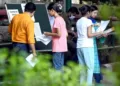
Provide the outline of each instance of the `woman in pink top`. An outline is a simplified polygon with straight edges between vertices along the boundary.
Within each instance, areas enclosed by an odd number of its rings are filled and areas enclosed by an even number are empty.
[[[67,35],[66,25],[64,20],[58,13],[62,11],[62,6],[60,4],[56,3],[50,3],[47,9],[48,9],[49,15],[55,17],[54,23],[53,26],[52,33],[48,32],[44,32],[44,34],[48,36],[52,36],[52,45],[53,59],[53,64],[55,68],[55,69],[60,70],[61,70],[64,64],[64,52],[67,52],[67,39],[68,33]]]

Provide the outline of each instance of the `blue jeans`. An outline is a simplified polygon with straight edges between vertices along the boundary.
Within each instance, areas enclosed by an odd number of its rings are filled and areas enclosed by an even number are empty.
[[[12,44],[13,46],[13,50],[17,53],[21,55],[21,54],[24,55],[25,55],[26,52],[26,54],[29,53],[29,45],[27,44],[14,42]],[[25,53],[20,53],[23,52]]]
[[[84,69],[81,71],[80,80],[81,83],[86,82],[87,82],[88,85],[92,85],[92,81],[94,68],[94,48],[78,48],[77,50],[77,54],[79,62],[79,64],[86,67],[87,68],[86,72]],[[87,75],[87,76],[86,77],[86,75]]]
[[[64,65],[64,53],[62,52],[54,52],[53,55],[53,66],[54,66],[56,70],[62,70],[62,68]]]

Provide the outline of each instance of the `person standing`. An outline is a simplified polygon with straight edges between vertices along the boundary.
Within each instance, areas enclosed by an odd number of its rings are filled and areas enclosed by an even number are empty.
[[[86,72],[84,68],[81,72],[80,79],[80,83],[87,82],[87,86],[92,86],[92,82],[94,67],[94,52],[93,37],[95,37],[103,34],[103,32],[93,32],[92,28],[92,24],[93,25],[91,20],[87,18],[91,17],[90,16],[90,7],[87,5],[82,6],[80,9],[79,9],[81,13],[82,17],[78,20],[76,24],[77,30],[77,36],[78,34],[77,43],[77,55],[80,66],[81,65],[85,67],[86,67]]]
[[[13,48],[17,49],[17,51],[23,51],[27,53],[29,52],[29,47],[30,47],[34,56],[36,56],[35,44],[34,33],[34,23],[32,19],[30,18],[34,15],[36,8],[36,7],[34,3],[30,2],[28,2],[25,6],[25,12],[20,14],[15,15],[12,20],[9,26],[8,32],[10,33],[12,38],[12,42]]]
[[[78,62],[76,50],[76,41],[77,37],[76,30],[76,25],[77,19],[78,19],[81,17],[78,18],[79,14],[79,11],[77,7],[72,6],[67,12],[68,13],[65,13],[62,15],[66,23],[66,25],[68,33],[67,43],[68,47],[68,52],[65,53],[65,66],[69,61]]]
[[[99,84],[100,84],[100,83],[102,79],[102,74],[99,72],[101,72],[100,69],[100,65],[99,61],[98,52],[96,41],[96,37],[94,37],[94,71],[93,75],[96,83]],[[91,13],[89,14],[91,14],[89,19],[92,21],[93,25],[93,29],[96,31],[99,26],[98,25],[96,20],[95,19],[97,16],[98,12],[98,8],[94,5],[92,5],[91,8]]]
[[[58,4],[52,2],[52,3],[49,4],[47,8],[50,16],[54,16],[55,18],[53,26],[52,32],[44,32],[44,34],[48,36],[52,36],[52,45],[53,59],[53,64],[56,70],[60,70],[61,72],[63,65],[64,67],[64,52],[67,52],[67,34],[68,36],[66,28],[66,24],[64,20],[59,14],[59,12],[63,11],[62,10],[62,6]]]

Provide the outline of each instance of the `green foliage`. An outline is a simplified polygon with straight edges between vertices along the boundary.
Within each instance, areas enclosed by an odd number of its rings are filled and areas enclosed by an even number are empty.
[[[103,69],[102,72],[103,73],[105,78],[109,80],[109,82],[112,82],[112,85],[110,86],[117,86],[118,83],[116,83],[120,80],[117,79],[117,74],[115,72],[111,72],[110,70]]]
[[[118,18],[120,19],[120,6],[116,6],[115,8],[114,6],[114,15]]]
[[[115,29],[115,33],[117,33],[115,35],[119,41],[120,44],[120,0],[114,0],[118,3],[116,3],[117,5],[118,6],[110,5],[105,4],[100,7],[100,14],[102,18],[106,20],[107,19],[111,19],[108,17],[113,16],[117,17],[117,21],[112,21],[112,25]],[[105,75],[107,75],[109,80],[111,80],[115,85],[113,86],[120,86],[120,81],[119,83],[120,77],[120,67],[119,69],[120,65],[120,58],[118,57],[120,57],[119,53],[116,52],[116,48],[115,51],[113,55],[115,55],[112,57],[115,57],[113,58],[117,60],[115,62],[117,62],[117,64],[115,63],[115,65],[113,67],[113,72],[111,73],[108,71],[104,71],[106,72]]]
[[[102,4],[104,5],[100,5],[99,8],[99,13],[102,20],[106,20],[110,19],[110,17],[114,16],[118,18],[119,21],[120,17],[120,4],[119,6],[115,6],[110,4]]]
[[[29,65],[29,64],[22,55],[18,55],[18,54],[12,52],[10,55],[8,52],[8,50],[4,49],[2,50],[0,50],[0,60],[1,58],[0,65],[0,70],[2,69],[2,71],[0,71],[0,74],[4,76],[3,81],[3,86],[80,86],[79,84],[80,70],[82,69],[84,69],[77,64],[71,62],[67,64],[69,65],[65,67],[64,66],[63,71],[58,71],[53,68],[51,62],[50,63],[51,57],[50,55],[43,54],[39,54],[37,58],[38,58],[38,61],[34,68]],[[7,64],[6,62],[7,60]],[[85,86],[84,84],[83,86]]]
[[[114,21],[113,23],[114,29],[115,27],[116,36],[119,37],[120,33],[120,21]]]
[[[99,13],[102,20],[105,20],[109,19],[110,16],[112,16],[112,10],[111,12],[112,8],[109,4],[102,4],[104,5],[100,5],[99,8]]]
[[[79,81],[80,75],[80,71],[84,70],[85,68],[77,64],[72,62],[68,62],[67,67],[66,65],[63,69],[63,71],[58,71],[53,68],[51,63],[50,61],[52,56],[44,54],[39,54],[37,58],[38,58],[38,61],[34,68],[29,65],[29,64],[21,54],[19,55],[13,52],[10,54],[7,49],[4,49],[0,50],[0,60],[1,58],[0,65],[0,75],[3,75],[3,82],[2,86],[87,86],[86,83],[82,83],[82,85],[80,85]],[[104,70],[103,72],[109,80],[113,82],[114,84],[119,83],[119,80],[115,77],[120,74],[117,72],[112,72]],[[117,86],[116,84],[115,86]],[[1,83],[0,85],[1,86]]]

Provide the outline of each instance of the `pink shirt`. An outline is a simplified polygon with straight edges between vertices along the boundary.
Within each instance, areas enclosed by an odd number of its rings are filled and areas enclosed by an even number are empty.
[[[59,16],[60,17],[55,18],[55,20],[53,26],[53,31],[51,32],[55,33],[56,32],[56,28],[59,29],[60,33],[61,31],[61,36],[59,37],[53,37],[52,46],[52,51],[55,52],[66,52],[67,50],[67,31],[65,22],[63,18]]]

